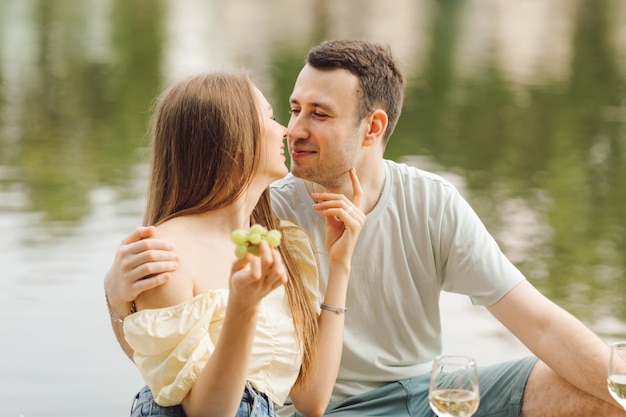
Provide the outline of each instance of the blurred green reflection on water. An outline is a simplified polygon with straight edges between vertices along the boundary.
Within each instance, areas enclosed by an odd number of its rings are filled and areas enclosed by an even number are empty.
[[[507,253],[546,295],[589,321],[609,315],[626,322],[626,306],[622,301],[626,263],[626,81],[625,6],[618,0],[558,2],[554,5],[566,5],[570,38],[560,40],[570,50],[569,58],[554,57],[563,63],[555,76],[550,58],[540,67],[527,69],[535,75],[529,82],[502,70],[498,48],[473,50],[465,45],[467,28],[477,1],[420,2],[429,13],[418,30],[430,46],[412,62],[404,62],[409,80],[405,109],[386,154],[391,159],[412,161],[458,181],[461,189]],[[141,197],[130,184],[144,161],[148,115],[154,98],[169,77],[162,68],[168,46],[166,40],[175,3],[134,0],[49,1],[1,2],[0,165],[0,213],[25,212],[36,214],[38,233],[75,233],[84,218],[93,212],[92,192],[99,187],[112,187],[121,199],[137,197],[137,214],[142,210]],[[240,43],[228,37],[238,29],[205,41],[217,50],[231,48],[230,64],[246,66],[259,75],[259,84],[274,103],[280,121],[287,123],[287,99],[308,47],[327,37],[359,37],[378,39],[364,27],[346,23],[344,32],[338,32],[332,2],[306,3],[315,16],[305,34],[286,33],[264,39],[266,52],[257,53],[256,28],[242,25]],[[237,16],[220,2],[208,2],[215,13]],[[274,9],[275,16],[264,14],[265,24],[273,25],[286,17]],[[239,23],[225,19],[213,19],[225,26]],[[399,35],[409,40],[417,35],[410,32]],[[387,31],[407,29],[386,27]]]
[[[409,82],[403,115],[387,149],[387,157],[442,174],[460,188],[506,253],[544,294],[584,320],[606,340],[626,337],[626,306],[624,302],[626,257],[626,4],[623,0],[549,0],[506,2],[498,0],[341,0],[231,0],[0,0],[0,262],[4,267],[0,288],[0,315],[3,349],[0,359],[0,414],[14,416],[123,415],[142,383],[134,366],[122,356],[110,330],[102,293],[102,279],[121,237],[141,221],[146,168],[147,125],[154,98],[164,84],[189,72],[235,67],[249,67],[283,123],[288,121],[288,97],[309,46],[327,38],[363,38],[389,44],[406,71]],[[443,308],[456,315],[444,328],[444,340],[455,335],[450,349],[482,355],[481,360],[504,360],[524,354],[477,313],[443,299]]]
[[[160,78],[154,68],[158,67],[160,48],[158,44],[160,25],[159,9],[140,7],[137,2],[119,2],[111,17],[112,44],[106,48],[97,41],[86,45],[84,35],[89,32],[88,25],[98,23],[85,18],[89,10],[89,3],[39,1],[31,4],[31,21],[3,22],[2,38],[5,50],[2,90],[2,126],[0,141],[0,165],[5,173],[0,175],[2,190],[19,188],[26,201],[21,209],[43,214],[43,222],[66,222],[69,230],[90,212],[89,192],[103,184],[124,187],[137,160],[137,149],[145,143],[146,112],[151,99],[159,87]],[[3,201],[0,205],[1,210],[12,202]],[[3,7],[9,9],[11,3],[4,3],[0,8],[1,15]],[[30,25],[34,26],[31,33],[24,33]],[[27,2],[15,7],[27,9]],[[23,42],[27,34],[28,42]]]
[[[515,262],[549,296],[571,310],[587,316],[612,314],[626,321],[626,307],[619,296],[624,290],[626,211],[625,128],[626,124],[624,43],[617,45],[615,31],[624,31],[623,22],[613,16],[625,14],[619,1],[582,1],[572,14],[571,58],[563,77],[526,85],[510,80],[488,53],[469,77],[461,74],[457,57],[466,2],[440,2],[427,27],[432,47],[409,77],[405,110],[386,155],[400,161],[405,155],[422,155],[443,171],[462,176],[466,195],[495,236],[502,239],[505,252],[516,216],[530,215],[528,227],[521,231],[526,240]],[[0,189],[7,196],[20,194],[21,205],[7,199],[0,204],[1,211],[22,210],[41,214],[41,226],[61,222],[69,234],[92,209],[89,194],[96,186],[114,186],[122,195],[136,170],[142,160],[150,105],[166,78],[160,69],[163,52],[164,12],[158,3],[134,0],[108,2],[107,14],[92,16],[89,9],[99,2],[29,2],[19,6],[3,3],[3,41],[2,126],[0,141]],[[292,46],[277,42],[269,48],[271,67],[262,86],[273,98],[280,120],[287,122],[287,99],[308,45],[333,35],[324,16],[330,11],[318,6],[319,24],[311,39]],[[25,20],[8,22],[9,7]],[[254,60],[245,64],[255,71]],[[108,39],[98,39],[109,29]]]
[[[495,66],[486,65],[477,78],[455,79],[454,67],[455,29],[461,3],[447,2],[447,13],[440,15],[433,24],[434,46],[424,72],[416,77],[410,88],[405,113],[387,154],[395,159],[405,154],[426,154],[447,169],[464,176],[470,201],[495,235],[507,240],[499,231],[513,232],[510,227],[516,216],[532,210],[535,223],[534,235],[524,236],[528,239],[526,253],[515,261],[546,295],[583,317],[596,318],[611,314],[626,319],[626,307],[622,301],[625,288],[626,247],[626,97],[624,45],[617,49],[610,38],[611,22],[617,2],[582,2],[573,20],[572,56],[567,79],[535,86],[512,85]]]

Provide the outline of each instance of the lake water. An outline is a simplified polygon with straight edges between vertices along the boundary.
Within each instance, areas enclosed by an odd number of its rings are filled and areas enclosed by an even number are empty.
[[[248,67],[274,106],[279,121],[287,123],[288,96],[307,49],[325,38],[362,38],[389,44],[409,77],[404,113],[387,150],[387,157],[439,173],[459,187],[512,260],[543,293],[579,317],[606,341],[626,339],[626,280],[626,3],[619,0],[553,0],[509,2],[477,0],[441,2],[432,0],[344,1],[271,0],[263,4],[251,0],[217,1],[68,0],[63,2],[0,1],[0,264],[6,266],[0,286],[0,413],[3,417],[127,416],[133,395],[144,384],[134,366],[119,349],[109,325],[102,285],[120,239],[141,222],[144,200],[146,127],[151,103],[163,84],[191,72],[232,67]],[[528,352],[483,309],[472,307],[466,297],[443,295],[445,353],[467,353],[483,364],[523,356]]]

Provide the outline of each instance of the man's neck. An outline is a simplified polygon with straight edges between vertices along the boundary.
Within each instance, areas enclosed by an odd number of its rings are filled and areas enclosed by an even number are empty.
[[[361,175],[357,169],[357,175],[363,191],[363,195],[360,207],[363,212],[367,214],[373,210],[380,199],[384,190],[385,182],[385,170],[383,161],[381,160],[376,166],[365,169],[361,169]],[[353,200],[354,194],[352,183],[348,175],[346,180],[341,182],[338,187],[327,188],[320,184],[309,181],[304,181],[306,187],[309,193],[315,192],[320,193],[328,192],[333,193],[340,193],[345,195],[351,200]]]
[[[358,171],[359,178],[363,191],[363,200],[361,205],[361,209],[365,214],[369,214],[376,206],[383,194],[386,180],[386,173],[383,161],[381,160],[377,166],[368,168],[366,173],[363,174],[363,179],[362,181]]]

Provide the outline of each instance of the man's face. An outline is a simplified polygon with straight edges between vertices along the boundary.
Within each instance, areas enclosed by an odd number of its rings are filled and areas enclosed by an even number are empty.
[[[297,79],[290,99],[291,115],[288,126],[288,139],[291,156],[291,171],[296,177],[315,182],[330,188],[347,178],[346,174],[350,168],[356,167],[360,154],[362,139],[365,131],[364,122],[356,126],[358,78],[347,70],[341,69],[320,70],[307,65],[301,71]]]

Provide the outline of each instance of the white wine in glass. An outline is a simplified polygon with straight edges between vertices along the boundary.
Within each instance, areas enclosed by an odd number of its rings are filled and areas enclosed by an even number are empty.
[[[479,382],[475,360],[462,356],[439,356],[434,361],[430,379],[429,396],[429,405],[438,417],[470,417],[477,411],[480,400]]]
[[[612,397],[626,410],[626,342],[619,342],[612,344],[610,357],[608,367],[608,372],[607,383],[609,391]]]

